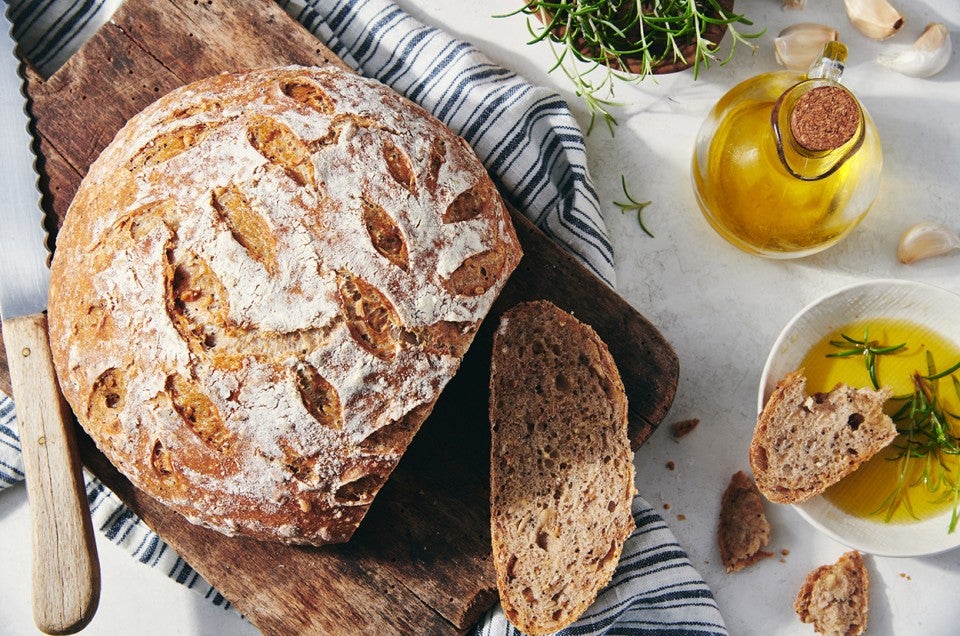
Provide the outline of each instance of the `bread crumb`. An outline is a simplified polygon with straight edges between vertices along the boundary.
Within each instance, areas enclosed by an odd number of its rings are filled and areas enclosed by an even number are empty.
[[[666,462],[666,468],[671,471],[675,470],[675,462],[671,460]]]
[[[764,558],[772,557],[774,553],[763,551],[769,541],[771,528],[764,514],[762,497],[752,479],[741,470],[733,475],[722,497],[717,534],[721,559],[728,573],[735,572]]]
[[[690,433],[699,423],[699,419],[695,418],[688,419],[676,422],[671,425],[671,431],[674,438],[679,439]]]
[[[786,556],[790,554],[790,553],[789,549],[785,548],[784,547],[781,551],[781,555]]]
[[[670,505],[669,503],[665,503],[664,502],[663,507],[665,510],[669,510],[671,506]]]
[[[684,521],[686,520],[686,516],[683,514],[679,514],[675,517],[680,521]]]
[[[812,623],[816,632],[822,634],[836,634],[846,636],[858,636],[866,631],[868,614],[869,578],[860,553],[855,550],[842,555],[836,563],[819,567],[809,573],[795,601],[795,611],[803,623]]]
[[[902,578],[909,581],[913,579],[910,576],[903,572],[902,572],[898,575]]]

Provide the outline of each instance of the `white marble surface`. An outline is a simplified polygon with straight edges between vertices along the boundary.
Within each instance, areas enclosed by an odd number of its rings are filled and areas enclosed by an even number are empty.
[[[746,451],[754,424],[757,386],[764,358],[781,328],[797,310],[821,294],[850,282],[887,277],[921,280],[960,292],[960,253],[907,267],[897,263],[895,252],[898,235],[912,223],[929,218],[960,227],[960,61],[956,52],[944,73],[927,80],[904,78],[872,62],[877,53],[890,44],[869,41],[853,31],[838,0],[810,0],[803,13],[781,11],[779,0],[737,0],[737,7],[766,30],[755,56],[743,48],[726,67],[713,66],[694,81],[690,71],[618,89],[616,98],[628,105],[617,111],[620,124],[613,139],[601,128],[588,137],[589,166],[600,195],[617,254],[617,273],[621,294],[662,331],[679,355],[681,374],[677,396],[665,424],[695,416],[702,424],[682,442],[673,441],[664,425],[636,455],[638,491],[656,506],[671,504],[664,517],[714,591],[732,634],[813,634],[796,618],[791,605],[805,574],[815,566],[834,561],[846,548],[814,531],[789,507],[767,505],[777,556],[733,575],[724,574],[714,540],[720,495],[733,471],[749,468]],[[877,123],[884,146],[885,163],[880,195],[865,222],[844,242],[820,255],[796,261],[771,261],[741,253],[717,236],[699,213],[690,188],[689,163],[696,131],[710,106],[737,81],[774,68],[773,39],[782,27],[801,20],[833,24],[851,49],[844,80],[868,108]],[[213,607],[201,597],[141,565],[101,537],[98,542],[103,568],[103,594],[98,613],[85,634],[117,634],[130,627],[140,634],[245,634],[257,632],[234,613]],[[876,635],[954,634],[960,621],[960,550],[934,557],[901,559],[868,557],[872,602],[869,633]],[[466,3],[443,0],[401,0],[400,4],[417,17],[475,43],[495,61],[565,94],[583,125],[588,117],[561,75],[545,73],[551,60],[547,47],[528,47],[523,18],[495,19],[492,15],[509,11],[518,3],[506,0]],[[23,488],[0,493],[0,534],[8,547],[0,552],[0,634],[35,634],[29,614],[28,514]],[[893,42],[909,44],[929,21],[940,20],[960,39],[960,6],[949,0],[899,1],[908,23]],[[627,174],[635,196],[654,202],[643,214],[656,239],[644,236],[632,215],[622,215],[611,203],[620,196],[620,174]]]

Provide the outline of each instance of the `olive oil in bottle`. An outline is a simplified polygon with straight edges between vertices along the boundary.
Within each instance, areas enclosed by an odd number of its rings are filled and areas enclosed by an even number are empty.
[[[847,50],[840,42],[830,42],[806,75],[788,71],[768,73],[747,80],[730,90],[714,107],[699,132],[692,168],[694,188],[700,208],[712,227],[731,243],[748,252],[774,258],[800,257],[826,249],[848,234],[866,214],[878,190],[883,157],[875,125],[853,94],[839,83]]]

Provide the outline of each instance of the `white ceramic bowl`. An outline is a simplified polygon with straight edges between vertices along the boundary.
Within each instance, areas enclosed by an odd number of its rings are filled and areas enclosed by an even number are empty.
[[[845,287],[821,297],[800,311],[784,328],[775,343],[764,366],[759,388],[758,413],[779,380],[799,366],[809,349],[825,336],[851,322],[877,317],[906,319],[930,328],[955,343],[960,344],[960,295],[926,284],[900,280],[875,280]],[[951,511],[926,520],[910,523],[889,523],[857,517],[844,512],[822,496],[794,506],[801,516],[817,529],[843,544],[867,553],[886,556],[918,556],[938,553],[960,546],[960,527],[952,534],[947,533]]]

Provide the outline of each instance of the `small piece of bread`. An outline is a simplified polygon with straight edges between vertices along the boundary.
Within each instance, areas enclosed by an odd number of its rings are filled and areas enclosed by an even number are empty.
[[[700,420],[696,418],[689,419],[675,422],[671,425],[671,431],[675,439],[681,439],[694,430],[699,424]]]
[[[627,434],[627,400],[617,368],[605,344],[592,329],[550,303],[539,301],[519,304],[504,315],[494,339],[490,387],[491,449],[491,527],[493,554],[501,603],[508,619],[523,632],[534,635],[554,632],[574,621],[588,608],[601,588],[610,581],[624,543],[634,527],[630,510],[634,487],[633,458]]]
[[[887,386],[878,391],[867,388],[857,389],[839,383],[828,393],[805,394],[806,380],[801,369],[785,377],[773,391],[758,419],[749,452],[750,461],[758,488],[770,501],[781,503],[802,502],[820,494],[826,489],[854,471],[863,463],[893,441],[898,433],[890,417],[883,413],[884,404],[893,392]]]
[[[722,561],[728,573],[738,571],[764,558],[770,557],[773,553],[762,550],[769,542],[771,528],[764,514],[762,497],[751,479],[741,470],[733,475],[730,483],[723,494],[718,529],[718,541]]]
[[[808,575],[793,606],[802,622],[813,624],[815,631],[826,636],[855,636],[865,633],[868,617],[868,598],[869,578],[860,553],[855,550],[842,555],[835,564],[818,567]]]

